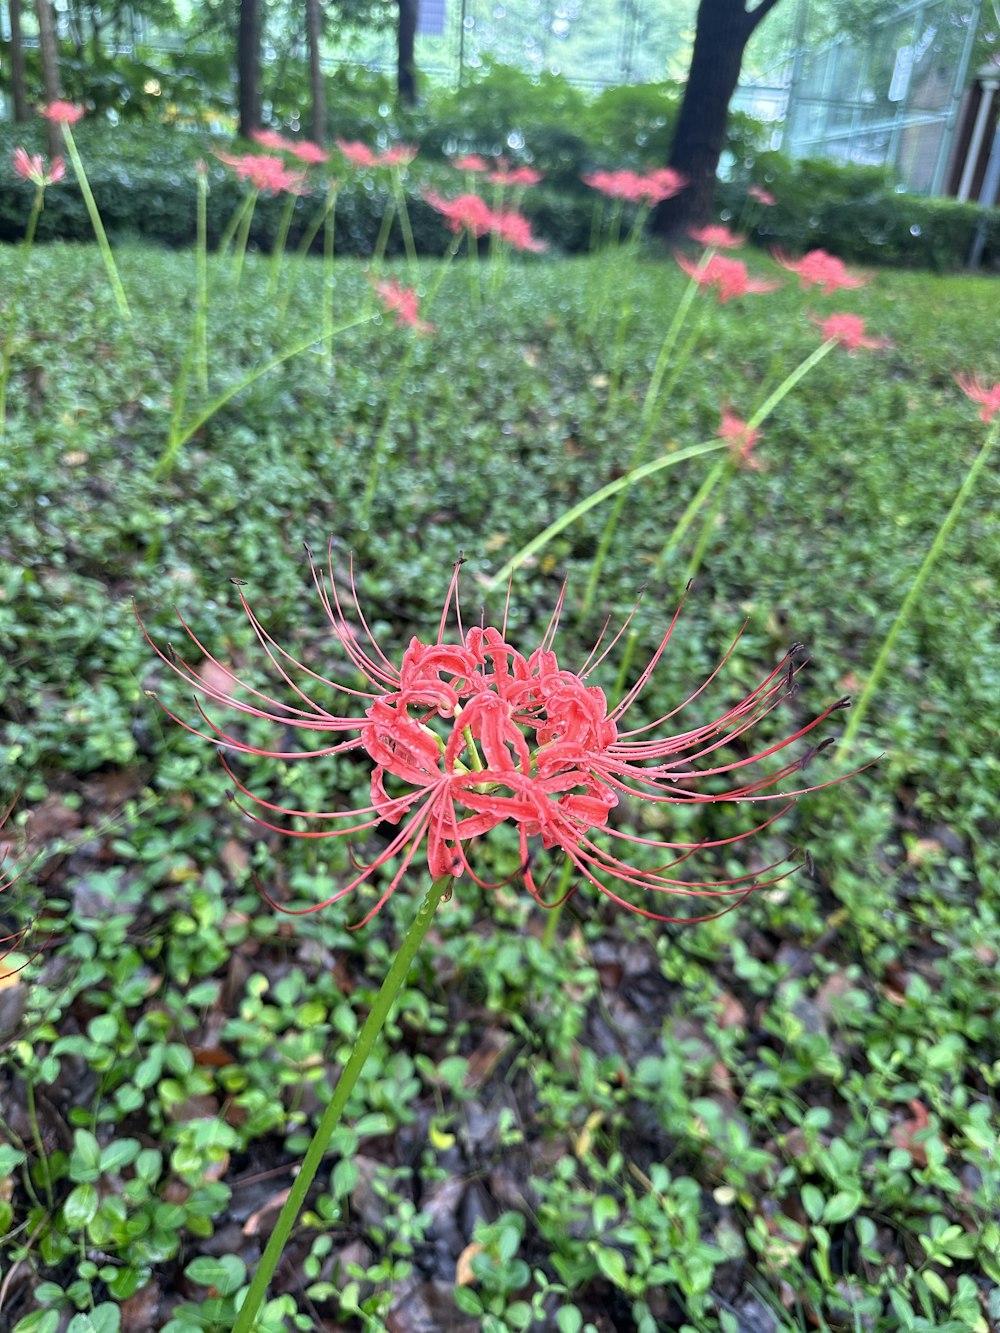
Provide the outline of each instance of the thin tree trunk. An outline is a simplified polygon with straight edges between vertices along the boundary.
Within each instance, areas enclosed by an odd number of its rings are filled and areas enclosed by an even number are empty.
[[[261,128],[262,105],[261,100],[261,0],[240,0],[237,41],[237,66],[239,133],[242,138],[249,138],[253,131]]]
[[[47,105],[60,100],[60,87],[57,46],[51,0],[36,0],[36,10],[39,32],[39,48],[42,70],[44,97]],[[62,133],[58,123],[47,121],[47,138],[50,155],[56,156],[63,148]]]
[[[659,205],[653,219],[654,230],[669,239],[683,234],[691,227],[702,226],[710,220],[719,161],[724,146],[729,104],[738,83],[744,52],[752,32],[780,0],[761,0],[752,11],[746,9],[744,0],[700,0],[693,55],[668,164],[688,180],[686,190]]]
[[[26,122],[31,118],[28,104],[25,63],[21,22],[21,0],[9,0],[9,10],[11,34],[10,44],[11,82],[14,121],[20,123]]]
[[[417,99],[417,75],[414,52],[416,31],[419,17],[419,0],[398,0],[398,47],[397,90],[400,103],[406,106],[414,106]]]
[[[320,0],[306,0],[306,18],[310,76],[311,100],[311,135],[314,142],[321,145],[326,141],[326,110],[325,87],[320,58],[320,43],[322,30]]]

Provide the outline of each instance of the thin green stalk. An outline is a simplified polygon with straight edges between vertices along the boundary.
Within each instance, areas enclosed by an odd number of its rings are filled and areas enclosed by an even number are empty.
[[[865,685],[851,711],[840,743],[846,747],[855,739],[861,722],[887,666],[897,639],[926,583],[957,521],[964,503],[972,491],[1000,434],[1000,417],[989,430],[981,449],[969,470],[919,569],[917,574],[884,641]]]
[[[177,432],[169,435],[166,449],[154,468],[153,475],[159,479],[169,474],[180,448],[218,411],[239,393],[264,375],[290,359],[316,345],[319,340],[314,333],[308,338],[286,349],[252,371],[217,397],[181,430],[178,422]],[[371,313],[367,313],[341,325],[335,332],[342,332],[366,322],[375,316]]]
[[[722,472],[722,482],[717,486],[713,500],[702,524],[702,529],[685,573],[685,584],[692,581],[700,568],[719,514],[728,486],[734,475],[734,469],[731,460],[727,459]]]
[[[44,185],[37,185],[32,208],[20,248],[21,262],[14,290],[9,300],[2,358],[0,362],[0,441],[4,439],[6,426],[6,399],[12,360],[17,318],[25,285],[30,255],[44,199]]]
[[[63,123],[64,139],[85,204],[120,314],[126,319],[132,319],[131,312],[104,227],[69,124]]]
[[[252,202],[252,195],[244,195],[235,209],[220,238],[217,252],[221,256],[225,256],[244,217]]]
[[[207,333],[208,313],[207,240],[207,206],[208,184],[206,170],[197,170],[196,174],[197,188],[196,253],[197,277],[197,318],[196,327],[198,379],[200,389],[203,395],[207,393],[208,381]]]
[[[381,428],[373,447],[367,482],[360,508],[359,523],[363,525],[368,521],[389,433],[393,411],[398,400],[416,345],[416,335],[412,335],[409,340],[406,350],[398,365],[398,372],[394,379],[386,398]]]
[[[335,247],[335,216],[332,208],[326,212],[324,219],[324,238],[323,249],[321,322],[323,338],[324,354],[329,365],[332,366],[334,329],[333,316],[333,296],[335,285],[334,269]]]
[[[322,207],[315,215],[305,230],[294,257],[292,273],[285,285],[276,316],[278,327],[282,324],[287,314],[288,307],[302,268],[321,227],[326,227],[330,230],[324,230],[324,257],[329,243],[331,263],[333,255],[333,225],[338,192],[335,186],[331,184]]]
[[[390,194],[389,202],[384,211],[380,228],[372,256],[372,267],[377,270],[384,258],[395,210],[395,198]]]
[[[269,298],[273,297],[278,287],[288,234],[295,208],[297,197],[294,193],[289,192],[280,217],[271,259],[267,294]]]
[[[549,541],[594,507],[635,483],[677,464],[727,448],[727,441],[714,439],[702,443],[655,458],[611,482],[574,505],[522,548],[484,583],[487,591],[491,591],[506,583],[513,571],[547,545]]]
[[[402,169],[393,167],[391,171],[391,185],[400,222],[408,265],[412,271],[416,264],[417,258],[414,240],[402,180]]]
[[[433,882],[396,954],[338,1081],[332,1097],[309,1145],[235,1320],[232,1333],[251,1333],[257,1315],[266,1298],[269,1283],[337,1127],[360,1075],[390,1014],[393,1005],[406,980],[414,958],[432,922],[436,908],[454,884],[452,875],[444,875]]]
[[[696,493],[683,512],[663,547],[654,567],[654,578],[659,578],[665,565],[686,534],[689,527],[706,499],[714,489],[726,467],[731,465],[727,459],[718,461],[709,472]]]
[[[256,202],[260,191],[253,188],[248,195],[248,202],[241,218],[236,240],[233,264],[233,280],[235,288],[239,286],[246,253],[248,248],[249,238]]]

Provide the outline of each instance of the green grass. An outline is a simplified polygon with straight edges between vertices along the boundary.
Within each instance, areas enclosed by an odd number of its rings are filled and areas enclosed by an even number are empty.
[[[311,917],[276,917],[252,882],[285,899],[330,893],[349,868],[343,850],[266,836],[233,813],[211,750],[168,721],[143,692],[155,686],[185,718],[194,706],[163,678],[133,619],[132,597],[156,636],[177,641],[176,605],[211,649],[241,667],[254,660],[231,578],[239,578],[277,640],[322,672],[334,665],[301,547],[353,549],[363,604],[388,655],[435,628],[454,559],[464,550],[464,610],[476,619],[484,580],[561,512],[628,466],[647,379],[684,279],[671,262],[644,262],[614,290],[631,308],[620,386],[610,404],[608,370],[618,306],[590,327],[600,259],[511,266],[498,294],[474,301],[464,265],[450,271],[395,407],[370,521],[357,521],[388,391],[410,335],[387,322],[362,324],[337,338],[333,367],[311,350],[258,379],[209,420],[157,477],[197,298],[193,257],[135,248],[116,255],[135,319],[120,326],[95,248],[52,246],[31,256],[32,298],[18,318],[0,484],[0,785],[38,858],[2,905],[14,922],[31,917],[38,958],[0,990],[0,1228],[9,1279],[0,1289],[0,1317],[21,1333],[52,1333],[71,1310],[91,1315],[70,1329],[128,1327],[223,1330],[273,1213],[248,1224],[282,1189],[425,883],[399,893],[369,928],[350,933],[372,896]],[[1000,548],[995,468],[968,504],[850,753],[826,752],[816,780],[883,754],[860,778],[803,800],[790,822],[761,839],[761,864],[808,846],[816,866],[719,921],[689,928],[652,926],[579,892],[546,950],[543,916],[514,885],[492,895],[459,881],[381,1049],[364,1074],[340,1142],[290,1248],[286,1276],[262,1328],[381,1328],[394,1298],[451,1300],[455,1258],[471,1240],[481,1247],[457,1299],[472,1327],[581,1329],[602,1313],[616,1329],[734,1331],[767,1309],[778,1329],[981,1330],[1000,1317],[1000,1180],[996,1135],[1000,678],[996,661]],[[650,446],[655,452],[711,437],[724,401],[745,418],[817,340],[805,311],[857,310],[890,350],[830,355],[764,427],[763,471],[736,475],[647,707],[655,717],[695,688],[748,616],[748,627],[714,700],[735,700],[798,639],[812,652],[793,718],[859,687],[982,440],[982,425],[951,379],[955,370],[999,377],[994,283],[886,273],[842,300],[806,299],[793,287],[707,312],[701,341]],[[582,660],[606,617],[630,608],[711,459],[674,468],[630,494],[592,613],[577,610],[607,513],[593,511],[514,576],[510,636],[530,651],[568,579],[559,660]],[[238,294],[211,262],[210,398],[319,326],[319,264],[307,268],[285,329],[275,329],[266,260],[250,256]],[[362,767],[258,764],[254,789],[289,792],[308,809],[367,795]],[[676,564],[644,591],[634,662],[653,650],[679,597],[697,523]],[[334,320],[347,323],[372,301],[360,266],[338,266]],[[485,876],[516,869],[517,847],[499,831],[475,851]],[[725,836],[737,826],[724,810],[677,815],[683,837]]]

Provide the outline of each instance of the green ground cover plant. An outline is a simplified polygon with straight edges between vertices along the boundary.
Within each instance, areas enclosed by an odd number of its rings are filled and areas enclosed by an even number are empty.
[[[421,336],[355,260],[287,262],[287,320],[269,256],[196,258],[127,244],[114,253],[133,318],[123,322],[97,248],[55,243],[30,252],[30,299],[13,311],[0,496],[0,742],[8,860],[31,864],[0,905],[32,943],[0,985],[0,1314],[18,1332],[230,1329],[286,1190],[426,887],[407,884],[362,931],[349,930],[378,895],[291,919],[266,905],[328,898],[354,873],[348,850],[275,835],[240,816],[208,747],[165,718],[146,694],[168,686],[134,621],[133,597],[155,641],[180,647],[174,605],[234,673],[249,665],[255,638],[239,609],[241,583],[278,644],[333,673],[336,645],[310,583],[302,543],[353,565],[373,632],[390,657],[437,620],[460,551],[469,617],[504,604],[503,566],[574,505],[627,471],[650,419],[647,392],[687,278],[673,262],[625,255],[397,264],[377,276],[423,293]],[[543,913],[515,883],[488,891],[463,878],[440,910],[324,1159],[255,1327],[706,1330],[844,1328],[985,1331],[1000,1317],[1000,1177],[996,1163],[998,719],[996,474],[985,467],[926,579],[856,736],[809,769],[817,782],[883,755],[850,783],[813,795],[754,845],[759,866],[800,848],[803,869],[719,920],[683,926],[647,922],[581,891],[559,915]],[[883,273],[845,298],[883,348],[831,349],[738,453],[718,504],[698,500],[717,453],[667,467],[629,488],[610,538],[607,506],[589,508],[515,568],[510,634],[535,645],[566,581],[560,658],[583,660],[608,614],[621,619],[649,584],[621,649],[648,661],[697,561],[697,576],[643,716],[664,714],[706,677],[749,617],[720,697],[741,697],[799,640],[811,656],[787,715],[799,725],[840,694],[858,694],[983,442],[985,429],[953,374],[996,380],[994,288],[987,280]],[[701,293],[692,344],[647,450],[663,457],[714,439],[724,404],[747,418],[821,341],[831,302],[761,258],[754,272],[781,287],[722,306]],[[238,776],[301,810],[365,805],[369,774],[349,754],[308,765],[262,758]],[[671,806],[633,824],[644,835],[722,842],[740,823],[727,806]],[[477,872],[501,881],[519,870],[518,840],[503,826],[476,845]],[[712,878],[746,869],[737,850],[708,851]],[[205,384],[179,374],[205,338]],[[689,533],[662,559],[677,520],[689,510]],[[607,547],[589,607],[584,594],[600,547]],[[13,288],[21,255],[0,255]]]

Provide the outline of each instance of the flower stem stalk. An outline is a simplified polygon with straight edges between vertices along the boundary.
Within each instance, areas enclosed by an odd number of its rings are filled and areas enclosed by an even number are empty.
[[[122,317],[130,320],[132,315],[110,246],[70,125],[63,122],[64,139],[85,204],[119,311]]]
[[[232,1333],[251,1333],[257,1315],[265,1299],[270,1281],[334,1133],[340,1122],[350,1096],[384,1026],[393,1005],[405,982],[416,953],[430,926],[439,903],[454,883],[452,875],[443,875],[432,883],[392,963],[340,1076],[332,1097],[313,1136],[235,1320]]]

